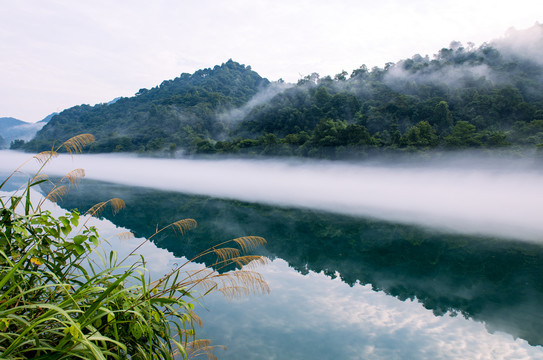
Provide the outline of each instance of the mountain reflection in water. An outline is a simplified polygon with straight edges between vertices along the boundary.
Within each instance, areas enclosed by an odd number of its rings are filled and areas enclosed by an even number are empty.
[[[170,250],[176,256],[190,258],[201,251],[221,241],[244,235],[258,235],[266,238],[269,244],[260,252],[271,258],[281,258],[303,275],[310,271],[340,278],[345,283],[351,286],[357,283],[371,285],[372,290],[381,291],[402,300],[416,300],[436,315],[459,314],[467,318],[483,322],[490,331],[502,331],[526,340],[532,345],[543,345],[543,316],[540,311],[543,301],[543,247],[529,243],[440,233],[416,227],[307,210],[282,208],[197,196],[84,180],[77,190],[71,192],[58,204],[65,208],[85,210],[96,203],[114,197],[119,197],[126,201],[127,208],[114,216],[107,212],[102,215],[117,225],[130,229],[138,237],[147,237],[160,227],[182,218],[195,218],[200,225],[180,239],[176,236],[164,234],[154,240],[156,246]]]

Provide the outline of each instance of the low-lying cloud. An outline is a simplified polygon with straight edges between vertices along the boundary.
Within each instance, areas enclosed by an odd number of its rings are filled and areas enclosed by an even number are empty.
[[[512,55],[528,59],[540,64],[543,64],[543,24],[536,23],[536,24],[528,29],[518,30],[511,27],[503,37],[494,41],[493,44],[503,52],[508,55]]]
[[[258,106],[265,104],[275,96],[280,93],[292,87],[292,84],[288,84],[283,82],[275,82],[262,89],[250,99],[247,103],[242,106],[217,115],[217,119],[227,124],[237,123],[243,120],[248,113],[253,109]]]
[[[453,88],[465,87],[468,82],[480,79],[489,80],[493,82],[497,82],[501,81],[499,76],[492,71],[486,64],[480,64],[478,65],[466,65],[458,66],[448,65],[438,69],[434,68],[430,68],[426,71],[412,72],[403,69],[402,66],[395,66],[386,74],[385,81],[388,85],[398,90],[404,90],[401,88],[413,82],[424,84],[440,85],[444,87]]]
[[[76,167],[85,169],[87,178],[131,185],[277,205],[309,208],[356,216],[371,217],[390,221],[421,225],[439,230],[471,234],[478,234],[535,241],[541,241],[543,232],[543,173],[524,167],[513,168],[508,166],[484,167],[473,160],[471,167],[461,163],[448,166],[402,166],[358,164],[320,161],[236,160],[151,159],[132,156],[98,155],[84,155],[74,157],[62,156],[54,160],[47,168],[47,174],[62,175]],[[10,151],[0,151],[0,170],[11,171],[29,155]],[[28,164],[25,171],[33,171]]]
[[[499,51],[499,55],[493,53],[493,57],[504,57],[499,61],[521,67],[527,67],[526,61],[543,65],[543,25],[537,23],[533,26],[524,30],[509,29],[503,38],[496,39],[476,50],[471,42],[465,50],[460,42],[453,41],[450,45],[450,49],[444,49],[444,59],[440,59],[442,53],[433,56],[440,61],[434,65],[428,56],[424,57],[416,55],[409,59],[400,61],[387,72],[384,79],[386,84],[399,91],[408,91],[411,82],[426,84],[438,85],[448,88],[472,87],[477,83],[489,82],[500,85],[515,84],[515,71],[519,70],[508,71],[498,70],[481,61],[485,56],[483,47],[494,48]],[[405,66],[410,63],[419,69],[415,71]],[[496,60],[490,59],[490,63]]]

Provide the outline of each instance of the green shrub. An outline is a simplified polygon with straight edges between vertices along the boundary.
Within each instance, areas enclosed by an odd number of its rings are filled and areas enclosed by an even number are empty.
[[[266,258],[243,254],[251,248],[264,244],[265,240],[259,237],[244,237],[225,242],[205,251],[195,258],[215,254],[218,258],[213,266],[189,271],[184,268],[192,259],[172,270],[161,279],[150,279],[143,256],[137,254],[138,245],[127,258],[119,259],[116,252],[103,250],[97,229],[87,224],[90,215],[96,215],[107,205],[119,211],[125,204],[119,199],[112,199],[94,206],[84,216],[73,210],[58,218],[42,208],[45,199],[54,200],[65,192],[68,186],[77,182],[85,174],[81,168],[68,173],[39,203],[31,203],[30,192],[33,187],[47,180],[41,173],[45,165],[57,155],[57,150],[38,154],[33,158],[41,163],[41,168],[22,190],[0,198],[0,358],[13,359],[170,359],[179,354],[183,359],[215,349],[207,340],[196,340],[195,328],[200,322],[194,311],[194,304],[199,299],[194,287],[201,286],[205,294],[217,290],[228,296],[237,296],[251,292],[266,293],[269,289],[260,274],[245,266],[266,262]],[[60,145],[69,152],[77,152],[93,138],[89,135],[80,135]],[[197,225],[193,219],[183,219],[158,231],[176,230],[182,233]],[[238,264],[239,270],[222,274],[217,271],[231,264]],[[0,190],[10,178],[0,184]]]

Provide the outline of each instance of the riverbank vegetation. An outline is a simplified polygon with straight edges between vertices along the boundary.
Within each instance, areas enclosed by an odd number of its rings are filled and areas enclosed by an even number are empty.
[[[216,290],[232,298],[249,293],[267,293],[269,288],[261,276],[253,267],[266,262],[265,258],[244,253],[266,242],[263,238],[251,236],[233,239],[206,250],[174,268],[160,279],[151,278],[147,269],[145,258],[137,253],[139,245],[125,258],[120,259],[115,251],[107,251],[97,229],[88,224],[90,216],[97,215],[107,206],[117,211],[124,207],[124,202],[116,198],[94,205],[84,215],[75,209],[57,217],[45,208],[46,201],[55,201],[71,186],[85,175],[82,169],[73,170],[56,183],[52,184],[48,194],[37,200],[33,196],[33,190],[48,180],[43,171],[45,166],[55,158],[61,148],[71,153],[78,152],[95,139],[90,135],[80,135],[68,140],[55,150],[41,153],[29,160],[40,163],[39,169],[23,188],[14,193],[0,196],[1,213],[0,218],[0,357],[7,359],[172,359],[176,356],[186,359],[208,351],[212,358],[214,346],[208,341],[197,338],[195,330],[200,321],[194,310],[199,298]],[[157,230],[155,235],[170,231],[182,234],[196,226],[194,219],[183,219]],[[215,257],[213,265],[187,270],[189,262],[211,255]],[[224,273],[218,271],[233,264],[238,270]],[[0,191],[9,180],[9,176],[0,186]]]

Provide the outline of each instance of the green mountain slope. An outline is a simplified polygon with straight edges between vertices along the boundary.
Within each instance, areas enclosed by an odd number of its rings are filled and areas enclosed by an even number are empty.
[[[476,48],[472,45],[465,47],[454,41],[449,48],[441,49],[432,59],[418,55],[395,64],[389,63],[383,68],[368,69],[365,65],[353,71],[350,77],[345,71],[332,78],[313,74],[300,80],[297,85],[278,95],[266,103],[254,108],[239,124],[233,137],[242,139],[220,144],[216,151],[244,152],[260,154],[280,154],[324,157],[359,156],[371,151],[415,151],[427,149],[490,148],[510,146],[534,146],[543,142],[543,25],[537,25],[526,34],[517,32],[502,40]],[[538,49],[542,57],[535,56],[533,49]]]
[[[89,150],[97,152],[126,151],[153,151],[165,148],[174,150],[178,147],[187,147],[197,138],[216,137],[224,131],[223,124],[217,121],[215,114],[242,106],[269,82],[247,67],[231,60],[211,69],[198,70],[192,75],[184,73],[179,77],[172,80],[164,81],[161,85],[151,89],[140,89],[134,97],[120,99],[113,103],[93,106],[83,105],[70,108],[53,117],[47,125],[37,134],[35,138],[24,146],[25,150],[38,151],[50,148],[53,142],[59,143],[79,133],[92,133],[97,140]]]

